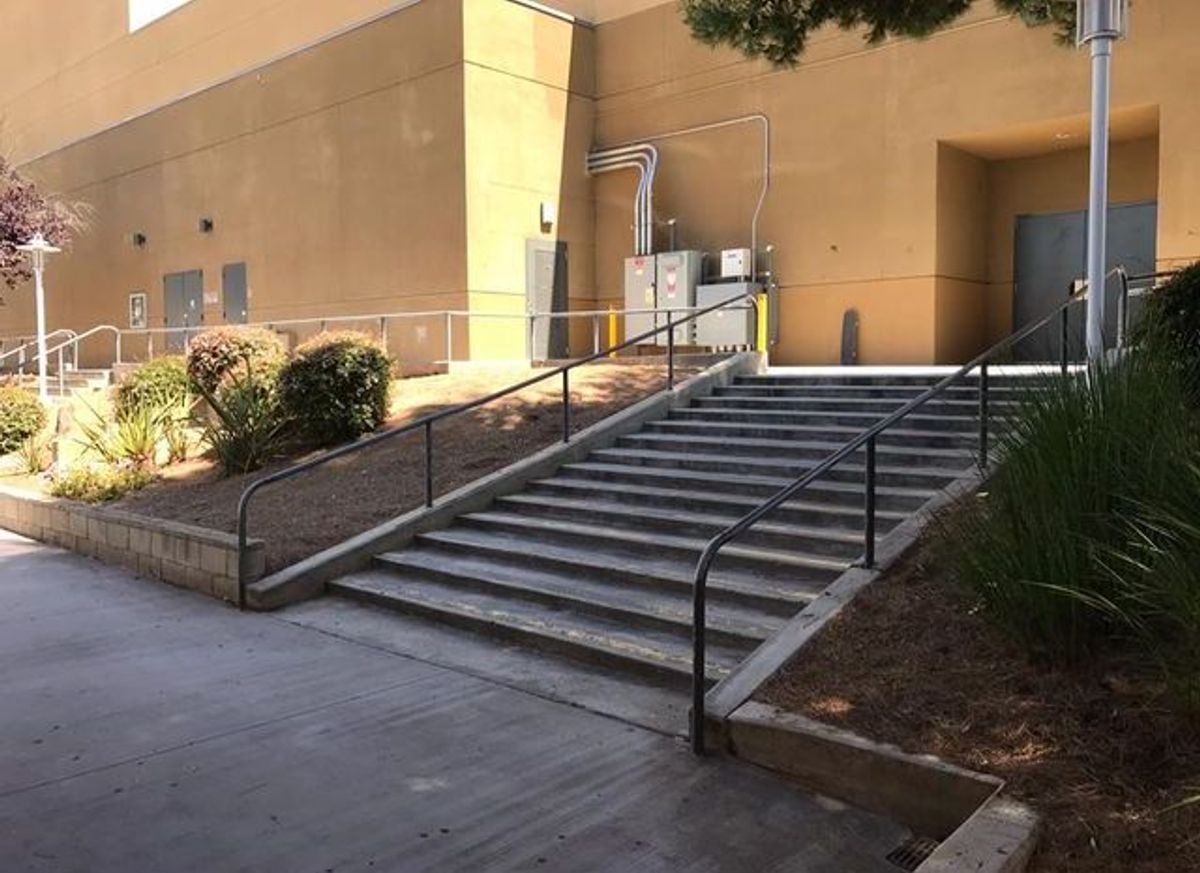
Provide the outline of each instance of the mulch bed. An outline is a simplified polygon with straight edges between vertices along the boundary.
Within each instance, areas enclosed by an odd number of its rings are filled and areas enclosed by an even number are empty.
[[[968,599],[951,584],[927,546],[867,590],[758,695],[760,700],[916,753],[924,753],[1005,779],[1010,794],[1033,805],[1045,817],[1040,847],[1029,869],[1038,873],[1183,873],[1200,870],[1200,803],[1170,810],[1186,798],[1200,794],[1200,721],[1169,710],[1161,686],[1127,663],[1100,660],[1071,670],[1034,664],[972,608]]]
[[[250,536],[265,540],[268,572],[276,571],[422,504],[425,495],[423,436],[417,431],[261,491],[250,508]],[[441,495],[510,464],[562,439],[561,380],[551,379],[536,386],[435,425],[435,490]],[[166,470],[163,480],[112,505],[124,510],[234,533],[238,498],[248,482],[298,461],[296,456],[244,477],[223,478],[210,461],[194,461]],[[574,430],[578,431],[664,388],[665,369],[660,365],[600,364],[573,371],[571,379]],[[446,375],[403,379],[393,399],[390,427],[451,405],[477,398],[531,376],[530,369],[500,366]],[[685,378],[696,370],[681,368],[678,376]]]

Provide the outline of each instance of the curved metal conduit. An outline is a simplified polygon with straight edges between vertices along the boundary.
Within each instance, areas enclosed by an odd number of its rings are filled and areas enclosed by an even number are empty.
[[[658,149],[647,143],[635,143],[594,151],[587,156],[587,172],[594,174],[623,169],[636,169],[639,173],[639,180],[634,207],[634,255],[647,255],[653,253],[653,188],[658,162]]]
[[[762,182],[757,202],[751,220],[751,274],[757,279],[758,241],[758,229],[761,213],[770,190],[771,175],[770,120],[763,112],[746,115],[642,137],[638,142],[624,143],[593,152],[588,158],[588,167],[591,172],[593,156],[598,159],[609,154],[621,154],[622,150],[653,148],[652,143],[748,123],[760,124],[762,128],[762,153],[763,163]],[[649,179],[649,190],[646,197],[650,206],[646,219],[651,240],[653,231],[653,184],[654,174],[652,170]],[[654,154],[654,170],[657,170],[657,150]],[[652,247],[637,254],[648,254],[652,252]]]

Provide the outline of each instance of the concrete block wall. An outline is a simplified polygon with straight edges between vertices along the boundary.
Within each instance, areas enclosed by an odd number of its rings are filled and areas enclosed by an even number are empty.
[[[193,590],[230,602],[237,602],[238,557],[236,537],[223,532],[134,514],[111,508],[84,505],[18,489],[0,487],[0,526],[21,535],[80,553],[109,564],[125,567],[143,576]],[[251,540],[249,544],[249,582],[259,578],[265,573],[265,549],[262,540]]]

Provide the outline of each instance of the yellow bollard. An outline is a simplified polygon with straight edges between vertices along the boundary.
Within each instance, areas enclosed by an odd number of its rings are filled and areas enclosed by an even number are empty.
[[[618,345],[618,317],[614,306],[610,303],[608,318],[608,345],[611,350]],[[613,351],[609,353],[609,357],[614,358],[618,355]]]
[[[769,322],[769,298],[767,292],[762,292],[757,295],[757,304],[756,347],[757,351],[764,353],[768,352],[769,338],[768,326]]]

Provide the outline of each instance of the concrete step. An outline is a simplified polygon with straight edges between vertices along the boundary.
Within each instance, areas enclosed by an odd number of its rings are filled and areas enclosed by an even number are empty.
[[[808,425],[712,420],[693,415],[693,417],[669,418],[647,423],[642,433],[677,433],[742,438],[756,438],[821,442],[841,447],[859,435],[862,429],[829,425]],[[956,432],[946,431],[915,430],[898,425],[881,432],[876,441],[880,448],[887,446],[905,447],[914,450],[928,448],[973,450],[978,442],[978,430]]]
[[[761,475],[732,475],[680,469],[662,469],[589,461],[565,465],[559,472],[560,477],[589,479],[638,484],[653,484],[659,487],[680,488],[686,490],[707,489],[717,493],[726,493],[757,497],[761,500],[771,496],[792,483],[795,478]],[[799,496],[851,506],[861,507],[864,499],[862,484],[820,479],[812,483]],[[876,488],[877,506],[884,509],[914,511],[936,495],[937,489],[922,487],[896,487],[881,485]]]
[[[490,510],[461,516],[458,523],[466,526],[526,536],[531,543],[551,542],[605,550],[633,557],[652,552],[685,561],[697,559],[709,539],[600,525],[531,517],[513,513]],[[814,581],[831,581],[852,564],[849,560],[738,543],[721,550],[721,565],[764,579],[795,578]]]
[[[761,504],[761,498],[715,492],[711,490],[694,490],[588,479],[575,479],[560,476],[531,482],[524,493],[620,503],[633,506],[668,507],[686,507],[690,512],[707,514],[729,525]],[[861,506],[850,506],[808,499],[788,501],[767,518],[786,524],[826,526],[857,532],[863,529],[863,511]],[[905,511],[876,509],[877,531],[884,534],[909,515]]]
[[[774,458],[759,458],[718,454],[685,453],[622,448],[609,448],[594,451],[588,458],[601,463],[631,466],[675,469],[732,474],[763,475],[793,481],[820,464],[819,460],[801,459],[792,461]],[[876,463],[876,485],[905,486],[933,489],[941,489],[958,477],[954,471],[933,467],[920,467],[912,465],[893,466]],[[821,478],[833,481],[860,483],[865,479],[865,467],[851,459],[847,459],[826,472]]]
[[[734,384],[763,384],[789,386],[811,386],[815,385],[842,386],[878,386],[887,387],[902,386],[909,387],[914,386],[933,387],[951,372],[913,375],[899,374],[859,374],[851,372],[832,374],[793,374],[769,371],[765,374],[737,377]],[[1039,374],[1005,374],[989,370],[989,386],[1016,386],[1034,384],[1045,377]],[[963,378],[959,384],[973,386],[979,381],[976,373]]]
[[[694,452],[709,453],[720,451],[732,456],[740,456],[823,459],[840,450],[844,444],[832,441],[773,439],[726,435],[713,435],[647,431],[620,438],[616,446],[675,452]],[[888,464],[919,463],[924,466],[944,468],[958,471],[967,469],[976,462],[974,453],[964,449],[928,448],[912,448],[891,444],[884,444],[877,447],[877,462]],[[860,458],[865,454],[865,447],[853,457]]]
[[[727,409],[736,408],[806,412],[811,411],[834,412],[872,413],[882,417],[900,409],[907,401],[893,398],[800,397],[750,396],[736,394],[697,398],[691,405],[695,408],[710,408]],[[978,418],[978,399],[930,399],[909,414],[930,416],[949,415],[973,417]],[[998,418],[1010,413],[1018,407],[1016,401],[997,397],[989,397],[989,417]]]
[[[657,589],[642,585],[623,585],[595,579],[591,576],[531,562],[531,566],[515,566],[481,556],[424,547],[386,553],[375,559],[378,568],[469,590],[488,592],[523,602],[537,603],[557,609],[568,609],[602,618],[622,621],[633,627],[642,627],[669,632],[685,639],[690,638],[692,614],[691,592],[679,588]],[[783,619],[759,610],[723,603],[710,610],[709,641],[750,651],[783,625]]]
[[[692,596],[695,561],[661,554],[625,554],[591,548],[585,543],[562,544],[551,542],[539,544],[535,553],[530,551],[529,542],[520,535],[456,525],[452,527],[419,535],[415,547],[465,555],[504,565],[521,572],[536,566],[544,570],[554,570],[608,584]],[[740,606],[778,617],[789,617],[813,600],[825,584],[824,580],[768,580],[719,565],[710,575],[708,592],[711,602]]]
[[[401,573],[370,570],[349,575],[330,584],[337,593],[404,613],[432,618],[446,624],[483,633],[490,637],[511,640],[592,664],[622,668],[642,675],[651,674],[670,684],[685,684],[691,681],[691,645],[672,634],[641,630],[635,633],[623,624],[567,610],[552,610],[536,605],[518,604],[504,597],[460,589]],[[716,645],[709,648],[707,670],[710,684],[726,676],[739,661],[743,652]]]
[[[883,419],[885,414],[844,411],[831,411],[813,410],[805,411],[752,408],[691,406],[672,410],[669,418],[681,420],[726,421],[748,423],[834,426],[849,429],[857,435]],[[915,412],[905,417],[904,422],[910,429],[958,432],[970,432],[978,429],[978,421],[974,415],[932,415],[921,412]],[[994,424],[998,429],[1004,423],[995,420]]]
[[[906,402],[916,398],[929,388],[921,385],[891,385],[881,384],[847,385],[827,384],[795,385],[764,384],[740,381],[730,385],[714,388],[713,396],[739,396],[817,398],[837,397],[850,399],[859,398],[893,398]],[[1012,384],[1006,385],[994,385],[989,381],[989,397],[994,396],[1000,399],[1019,401],[1033,386]],[[978,401],[979,390],[976,384],[961,384],[948,387],[940,397],[949,400]]]
[[[673,508],[634,507],[618,502],[547,496],[543,494],[522,493],[499,498],[494,505],[497,510],[529,516],[600,524],[610,527],[688,536],[708,540],[723,531],[730,522],[689,510],[685,503]],[[786,524],[776,520],[764,520],[743,536],[739,542],[779,550],[796,550],[815,555],[823,555],[854,561],[864,552],[862,533],[828,526],[822,527]]]

